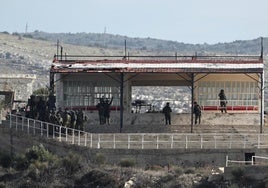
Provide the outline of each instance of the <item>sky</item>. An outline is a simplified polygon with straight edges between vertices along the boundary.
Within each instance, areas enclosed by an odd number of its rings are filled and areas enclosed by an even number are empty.
[[[0,16],[0,31],[17,32],[32,32],[37,30],[52,33],[103,33],[116,34],[131,37],[148,38],[146,37],[194,44],[201,44],[205,43],[210,44],[229,42],[237,40],[248,40],[255,39],[259,37],[268,37],[268,0],[0,0],[1,7]]]

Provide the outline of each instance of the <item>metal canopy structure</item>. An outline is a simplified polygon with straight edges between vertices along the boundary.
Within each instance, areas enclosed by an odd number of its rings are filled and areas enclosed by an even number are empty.
[[[143,82],[146,83],[146,76],[151,76],[148,82],[153,86],[152,81],[156,79],[156,83],[161,84],[161,80],[165,80],[167,76],[174,75],[180,78],[183,85],[191,87],[192,98],[191,102],[193,105],[195,92],[195,83],[210,74],[220,75],[221,74],[242,74],[249,77],[259,84],[259,91],[261,100],[260,111],[260,131],[262,134],[263,116],[263,58],[262,54],[259,56],[176,56],[97,56],[55,55],[50,71],[50,88],[52,93],[55,93],[55,82],[60,81],[55,79],[55,75],[85,75],[90,74],[101,75],[105,75],[111,79],[119,83],[120,87],[120,131],[123,127],[124,107],[124,84],[128,81],[140,76],[139,83]],[[193,115],[191,115],[191,133],[193,129]],[[171,85],[173,80],[168,80]],[[161,79],[160,81],[159,75],[161,75]]]

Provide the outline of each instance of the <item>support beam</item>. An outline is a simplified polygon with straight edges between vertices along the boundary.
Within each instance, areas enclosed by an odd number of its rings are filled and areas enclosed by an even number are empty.
[[[124,73],[120,73],[120,133],[122,132],[123,124],[123,118],[124,104],[123,100],[124,96],[123,90],[124,82]]]
[[[263,133],[263,129],[264,113],[264,98],[263,100],[264,92],[264,84],[263,73],[261,73],[261,86],[260,91],[261,99],[261,103],[260,118],[260,133]]]
[[[194,73],[192,73],[191,76],[191,86],[192,88],[191,97],[192,95],[191,99],[192,97],[191,104],[191,133],[193,133],[193,117],[194,119],[193,114],[193,110],[194,96]]]

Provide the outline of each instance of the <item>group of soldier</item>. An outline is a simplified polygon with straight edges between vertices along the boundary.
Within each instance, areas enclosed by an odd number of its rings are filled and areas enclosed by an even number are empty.
[[[98,110],[99,114],[99,119],[100,125],[107,124],[109,125],[110,123],[110,107],[113,100],[113,96],[111,99],[112,100],[106,99],[103,98],[105,97],[101,97],[99,102],[96,106]]]
[[[58,111],[56,111],[52,110],[50,114],[48,119],[50,123],[55,124],[66,127],[79,130],[84,130],[84,122],[87,121],[87,117],[86,117],[81,109],[75,110],[68,110],[67,108],[63,111],[60,107]]]
[[[220,102],[220,110],[222,114],[224,112],[227,113],[227,106],[226,108],[227,103],[227,99],[223,89],[221,89],[219,94],[218,95]],[[200,105],[195,101],[194,100],[193,109],[193,113],[195,116],[195,118],[194,123],[197,124],[197,123],[200,124],[201,122],[201,115],[202,111]],[[170,107],[169,103],[166,103],[166,105],[162,110],[165,116],[165,121],[166,125],[171,125],[171,113],[172,111]]]
[[[41,97],[31,96],[29,100],[28,101],[25,111],[25,116],[29,118],[36,119],[58,125],[71,128],[80,130],[84,130],[84,122],[87,121],[87,117],[86,117],[81,109],[73,110],[64,109],[63,111],[61,107],[59,107],[57,111],[55,107],[56,106],[51,105],[51,101],[49,99],[45,100]]]

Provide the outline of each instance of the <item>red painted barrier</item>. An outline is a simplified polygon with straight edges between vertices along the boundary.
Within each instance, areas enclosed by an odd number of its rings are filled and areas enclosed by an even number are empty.
[[[228,106],[226,107],[227,111],[258,111],[258,107],[256,106]],[[221,109],[221,107],[219,106],[201,106],[202,110],[205,111],[216,111]]]

